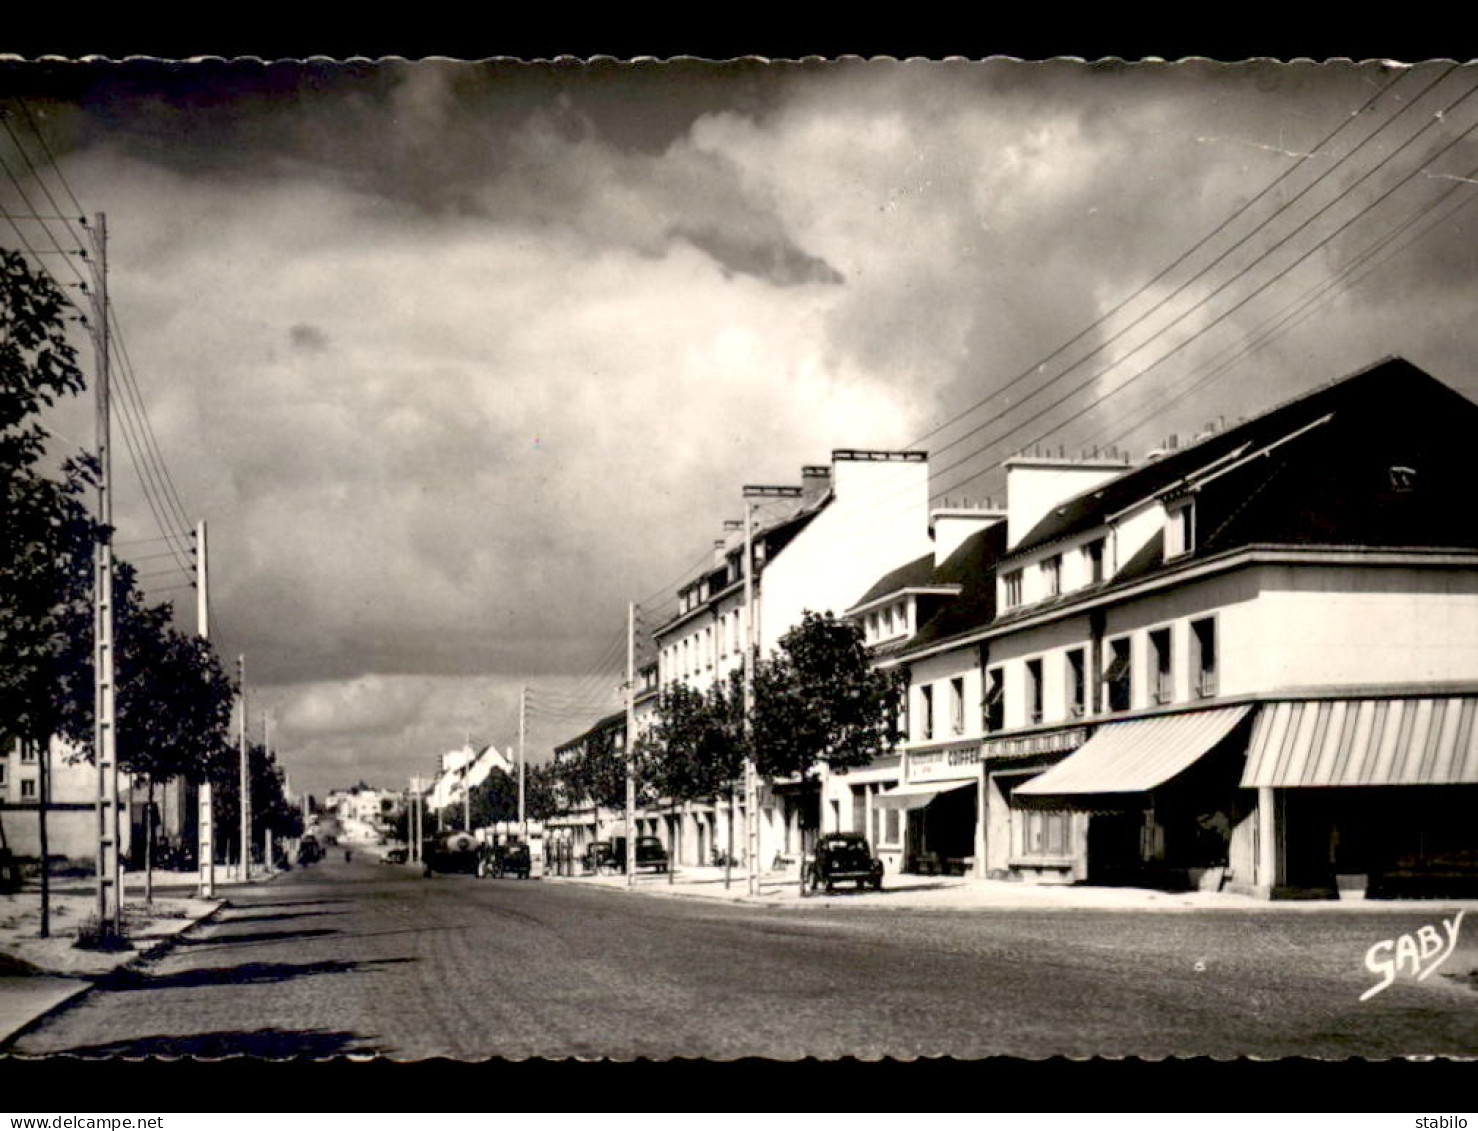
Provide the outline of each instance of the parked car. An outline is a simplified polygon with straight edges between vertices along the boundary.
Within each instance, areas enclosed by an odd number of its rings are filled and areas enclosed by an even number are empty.
[[[480,845],[471,834],[464,832],[452,832],[424,840],[422,854],[424,876],[429,877],[435,873],[477,873],[480,857]]]
[[[584,859],[584,866],[588,872],[598,873],[603,869],[611,869],[617,866],[612,842],[602,841],[592,842],[587,848]]]
[[[478,870],[478,876],[500,878],[510,875],[523,879],[529,878],[531,871],[531,862],[529,845],[515,842],[484,847]]]
[[[666,872],[670,863],[667,851],[660,839],[654,836],[639,836],[635,841],[635,870],[647,868],[660,872]],[[616,837],[612,844],[613,866],[618,870],[625,870],[626,841],[624,837]]]
[[[391,864],[403,864],[407,862],[408,858],[408,849],[404,847],[396,847],[388,849],[381,857],[383,862]]]
[[[882,861],[872,855],[866,839],[858,833],[834,833],[822,836],[817,844],[814,857],[803,876],[802,892],[814,892],[824,888],[828,894],[834,893],[837,883],[856,882],[859,891],[869,886],[874,890],[881,890],[883,867]]]

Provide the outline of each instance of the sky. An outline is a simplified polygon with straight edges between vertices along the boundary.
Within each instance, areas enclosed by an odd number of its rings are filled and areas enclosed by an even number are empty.
[[[1003,498],[1002,458],[1025,446],[1148,449],[1218,418],[1236,419],[1395,354],[1478,399],[1477,274],[1478,68],[1441,63],[1032,63],[1003,60],[764,63],[132,63],[0,62],[0,246],[31,245],[64,282],[76,225],[24,217],[107,213],[109,292],[153,437],[189,520],[210,524],[211,638],[229,663],[244,654],[253,730],[270,711],[273,745],[298,790],[320,794],[357,781],[398,788],[454,746],[516,743],[520,688],[531,689],[527,751],[534,762],[618,704],[628,601],[659,621],[751,483],[792,483],[836,448],[926,449],[938,499]],[[118,550],[193,631],[194,597],[169,568],[144,482],[116,440]],[[59,453],[92,443],[91,395],[58,406],[49,418]]]

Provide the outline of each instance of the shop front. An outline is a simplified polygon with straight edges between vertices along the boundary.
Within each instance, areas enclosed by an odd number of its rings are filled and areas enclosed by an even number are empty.
[[[1293,700],[1264,704],[1252,732],[1243,781],[1273,813],[1274,834],[1267,856],[1265,884],[1276,894],[1467,898],[1478,896],[1478,703],[1478,695]]]
[[[1044,858],[1092,884],[1221,889],[1229,875],[1233,829],[1249,821],[1256,797],[1240,786],[1252,706],[1242,705],[1141,718],[1105,724],[1068,757],[1013,789],[1009,797],[1015,824],[1021,826],[1022,856],[1012,858],[1013,870],[1039,870]]]
[[[978,875],[984,833],[980,802],[982,767],[979,739],[910,749],[904,756],[904,778],[899,785],[875,795],[872,805],[902,845],[900,872],[929,875]]]

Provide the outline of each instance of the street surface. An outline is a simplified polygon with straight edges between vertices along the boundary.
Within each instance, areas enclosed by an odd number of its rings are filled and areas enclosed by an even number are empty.
[[[738,1058],[983,1056],[1315,1056],[1478,1055],[1478,949],[1466,941],[1424,982],[1405,977],[1364,1003],[1358,997],[1379,980],[1363,964],[1370,945],[1440,922],[1444,907],[1353,915],[1330,911],[920,911],[868,909],[865,894],[842,906],[775,908],[653,897],[567,883],[422,876],[416,868],[331,858],[266,885],[230,891],[232,906],[136,973],[121,973],[17,1042],[22,1054],[318,1057],[357,1052],[397,1058]]]

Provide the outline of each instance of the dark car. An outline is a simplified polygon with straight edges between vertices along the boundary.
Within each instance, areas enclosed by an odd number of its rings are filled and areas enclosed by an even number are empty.
[[[300,866],[310,865],[321,859],[324,855],[323,850],[316,838],[310,835],[305,835],[301,838],[298,849],[297,861]]]
[[[477,873],[480,857],[480,846],[474,837],[464,832],[455,832],[424,840],[422,853],[423,874],[428,877],[435,873]]]
[[[408,850],[403,847],[395,847],[387,850],[382,856],[382,861],[391,864],[403,864],[407,862],[408,858]]]
[[[635,841],[634,864],[636,870],[647,868],[660,872],[666,872],[669,865],[669,859],[667,851],[660,839],[654,836],[639,836]],[[624,870],[625,864],[626,843],[623,837],[615,840],[614,845],[615,863],[617,868]]]
[[[478,872],[479,876],[499,878],[510,875],[523,879],[529,878],[531,871],[531,863],[529,845],[521,843],[507,843],[494,846],[484,846]]]
[[[882,861],[872,855],[866,839],[858,833],[835,833],[822,836],[817,844],[814,857],[802,878],[802,892],[814,892],[824,888],[828,894],[834,893],[837,883],[856,882],[859,891],[869,886],[874,890],[881,890],[883,869]]]
[[[618,866],[613,846],[609,841],[596,841],[587,847],[584,859],[585,868],[588,872],[599,873],[602,869],[609,870]]]

